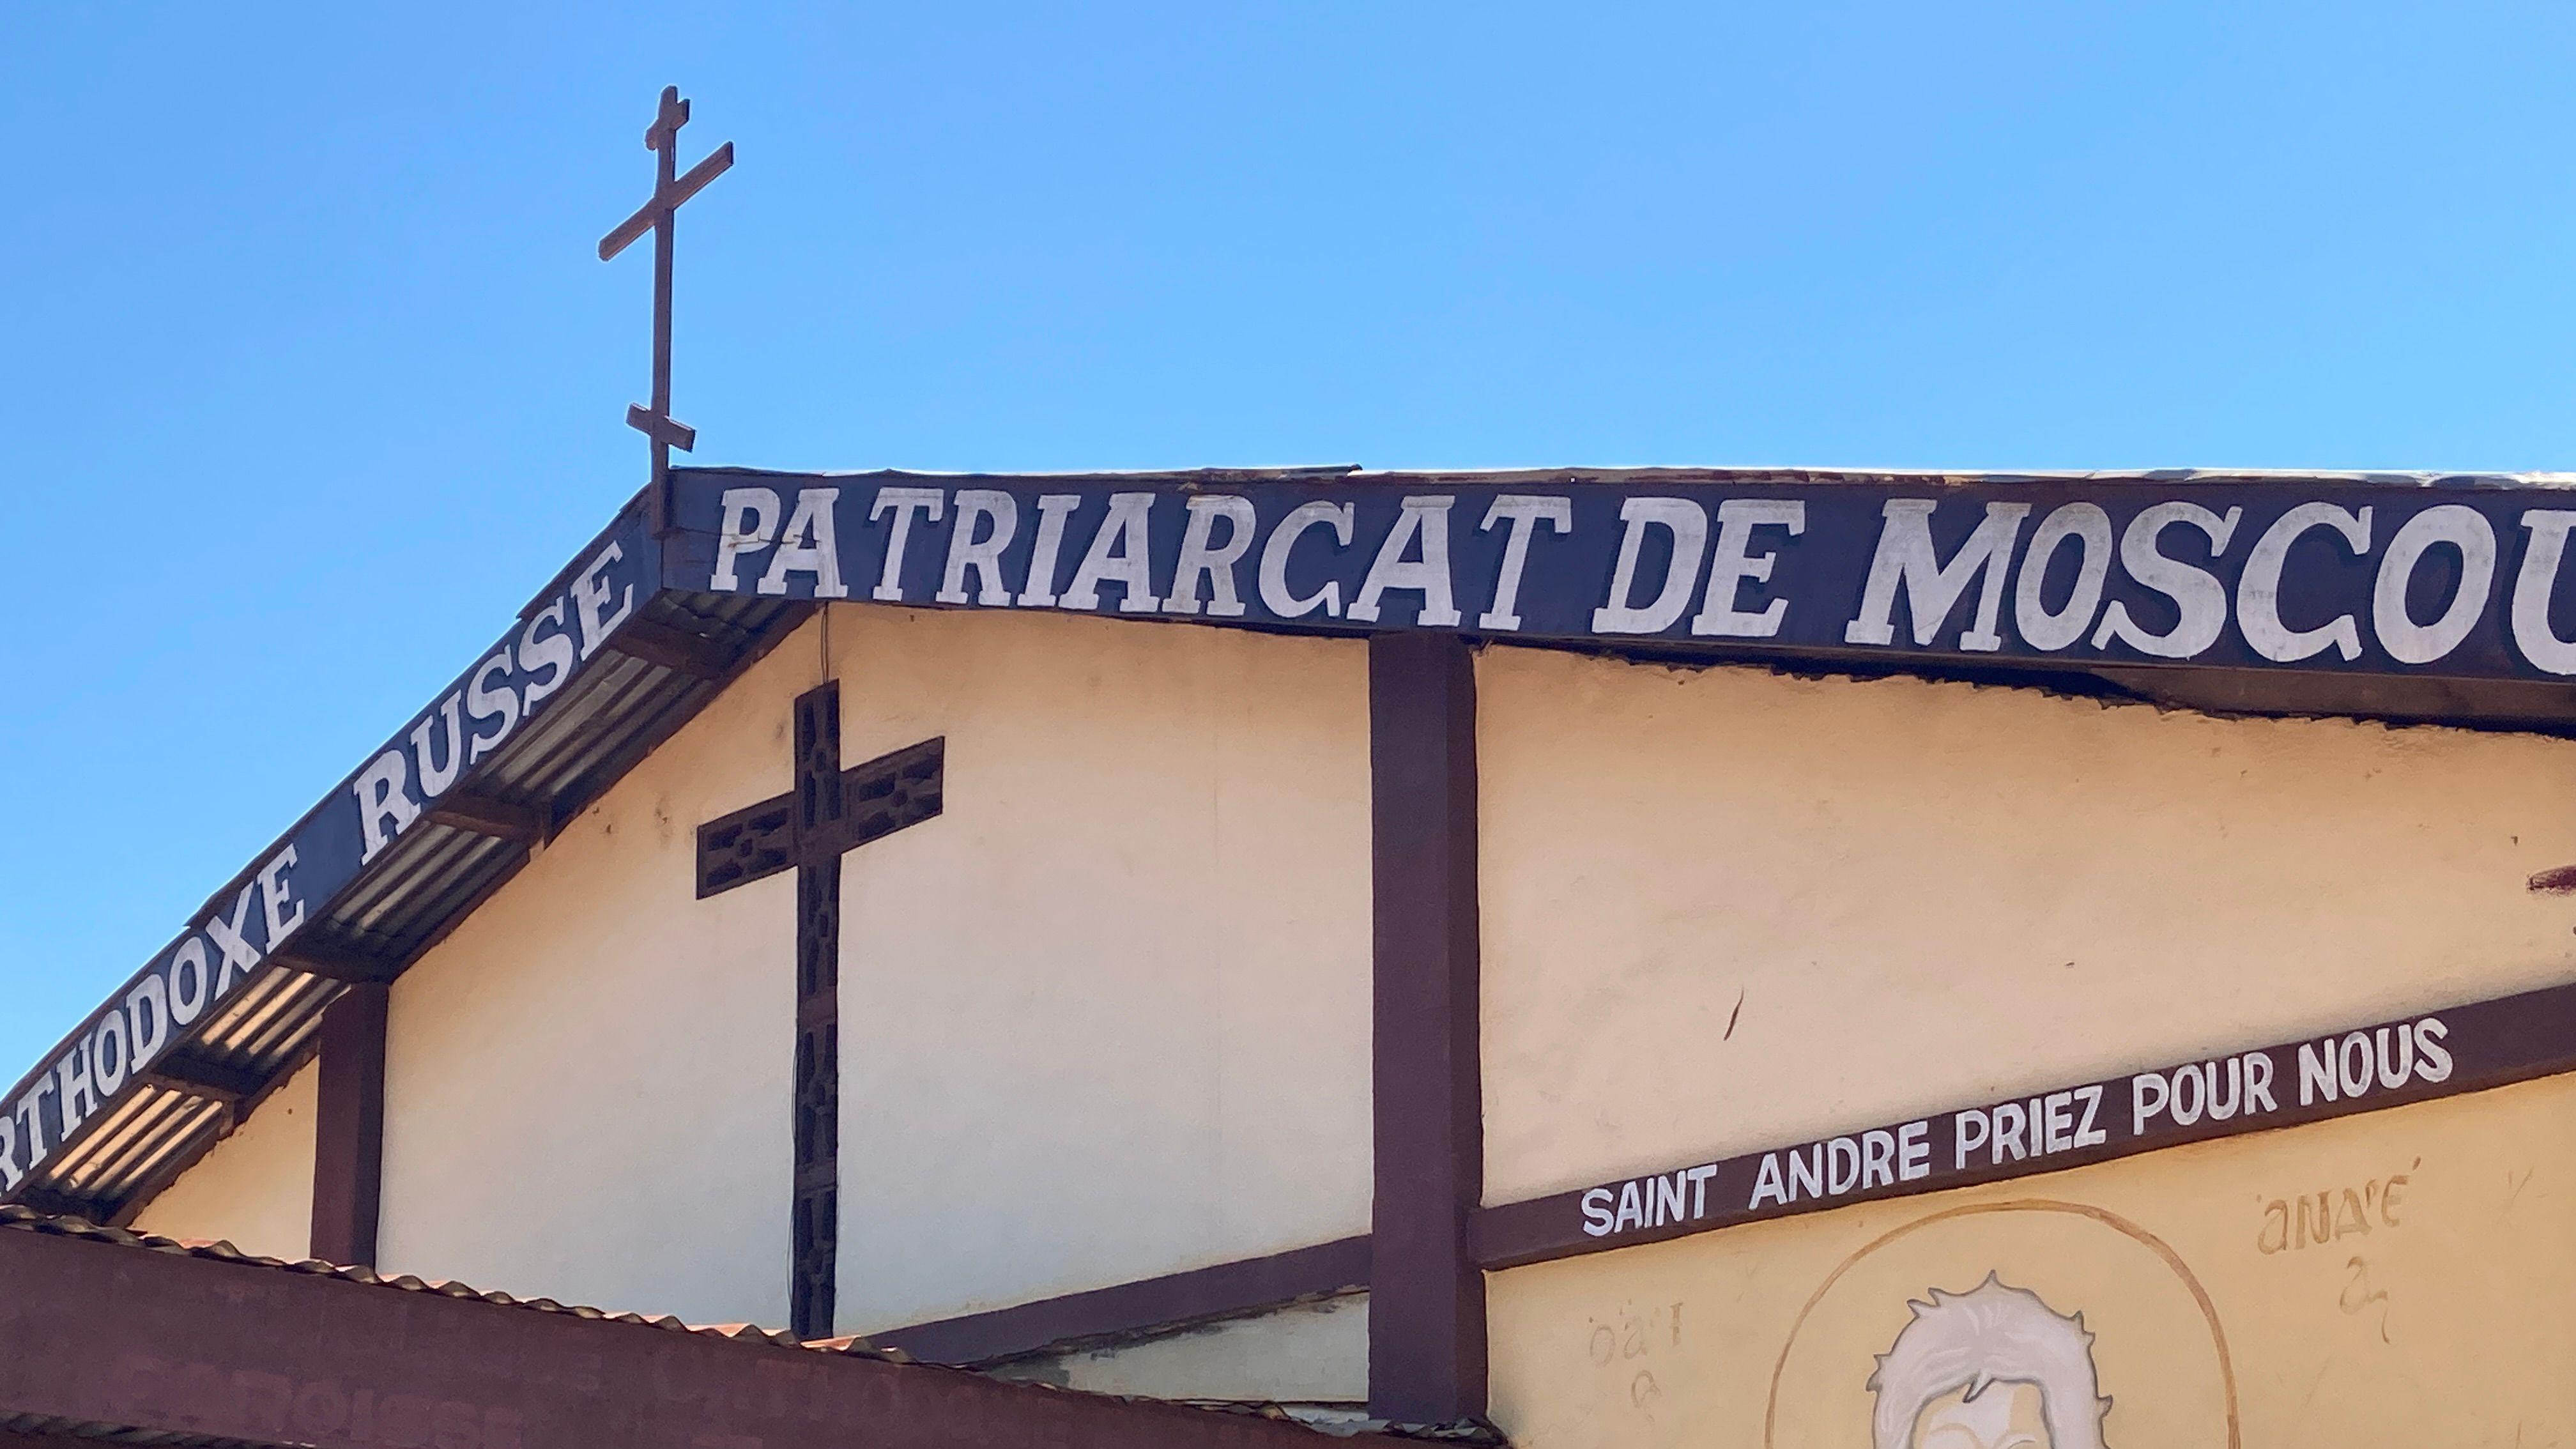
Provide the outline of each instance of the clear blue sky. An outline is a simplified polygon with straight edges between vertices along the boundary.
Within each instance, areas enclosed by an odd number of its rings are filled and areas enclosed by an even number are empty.
[[[2576,10],[2475,4],[861,5],[680,10],[558,4],[109,6],[0,0],[0,420],[17,602],[0,642],[0,1081],[16,1073],[462,664],[641,481],[643,446],[620,419],[646,386],[647,258],[597,263],[592,244],[648,190],[640,132],[666,82],[695,98],[688,157],[733,138],[740,163],[683,216],[677,402],[709,461],[785,466],[1053,469],[1222,463],[2576,467]]]

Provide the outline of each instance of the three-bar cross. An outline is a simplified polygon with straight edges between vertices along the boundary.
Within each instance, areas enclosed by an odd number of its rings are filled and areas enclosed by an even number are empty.
[[[944,784],[944,738],[932,739],[847,769],[841,767],[838,683],[827,683],[798,697],[794,706],[794,787],[790,792],[700,825],[697,838],[697,897],[703,899],[793,867],[797,873],[797,1002],[793,1126],[795,1165],[791,1250],[791,1326],[801,1339],[832,1336],[836,1293],[838,1202],[838,974],[842,854],[941,813]]]
[[[677,209],[733,164],[733,144],[728,141],[682,176],[676,174],[677,133],[689,118],[690,107],[673,86],[664,88],[656,120],[645,132],[644,144],[657,155],[657,179],[654,197],[601,240],[597,251],[602,261],[612,259],[649,230],[655,237],[654,320],[652,400],[650,409],[630,404],[626,421],[651,439],[650,524],[657,536],[670,531],[668,473],[670,449],[693,450],[694,430],[670,417],[670,372],[674,238]]]

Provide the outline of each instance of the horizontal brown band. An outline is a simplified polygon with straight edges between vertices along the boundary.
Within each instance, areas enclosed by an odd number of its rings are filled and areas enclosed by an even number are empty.
[[[920,1361],[962,1366],[980,1365],[1191,1322],[1252,1313],[1302,1299],[1365,1289],[1371,1272],[1371,1240],[1358,1235],[1299,1249],[866,1335],[874,1346],[901,1350]]]
[[[2576,983],[2040,1093],[1826,1138],[1480,1209],[1473,1217],[1471,1240],[1478,1263],[1491,1270],[1662,1241],[1756,1221],[2039,1174],[2205,1141],[2380,1110],[2576,1070]]]

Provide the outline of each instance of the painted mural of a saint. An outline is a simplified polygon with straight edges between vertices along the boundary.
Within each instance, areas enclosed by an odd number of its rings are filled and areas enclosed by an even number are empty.
[[[2059,1315],[2034,1292],[2006,1285],[1992,1273],[1965,1294],[1932,1290],[1927,1301],[1910,1301],[1911,1316],[1865,1385],[1875,1396],[1870,1449],[2105,1449],[2101,1426],[2111,1401],[2100,1396],[2092,1342],[2080,1315]]]

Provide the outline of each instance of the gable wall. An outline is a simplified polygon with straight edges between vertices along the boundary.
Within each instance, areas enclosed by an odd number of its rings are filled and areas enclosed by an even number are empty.
[[[947,737],[945,815],[852,853],[844,868],[841,967],[841,1329],[865,1332],[1294,1248],[1368,1231],[1370,1207],[1370,843],[1365,644],[1047,615],[981,615],[843,607],[832,611],[830,645],[844,683],[843,755],[853,762],[942,733]]]
[[[185,1239],[226,1240],[245,1253],[296,1261],[309,1255],[318,1064],[308,1063],[268,1095],[240,1127],[150,1201],[129,1226],[135,1232]]]
[[[1368,826],[1364,645],[1084,619],[947,614],[843,606],[789,638],[587,812],[395,986],[389,1012],[382,1268],[701,1322],[785,1322],[789,1252],[795,878],[786,873],[701,902],[694,897],[694,826],[789,788],[792,699],[819,681],[826,636],[842,682],[845,762],[946,735],[946,814],[850,854],[843,869],[841,1329],[883,1329],[1365,1233],[1370,1205]]]
[[[793,877],[773,877],[703,902],[694,899],[694,826],[789,786],[789,700],[813,682],[813,652],[789,644],[761,661],[559,834],[534,861],[396,981],[389,1001],[380,1268],[617,1310],[675,1314],[691,1322],[786,1322]]]
[[[2576,861],[2576,743],[2538,737],[2308,720],[2236,720],[1945,682],[1795,678],[1754,669],[1679,670],[1497,648],[1480,655],[1487,1201],[1505,1201],[2141,1068],[2562,981],[2576,974],[2576,903],[2527,889],[2532,873]]]

